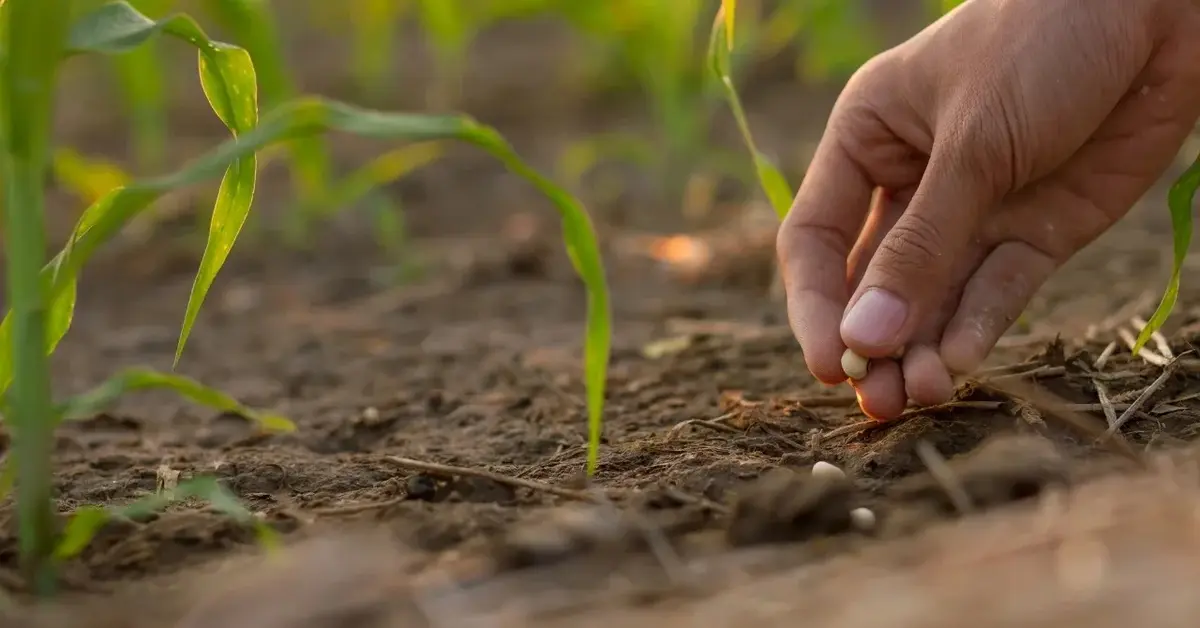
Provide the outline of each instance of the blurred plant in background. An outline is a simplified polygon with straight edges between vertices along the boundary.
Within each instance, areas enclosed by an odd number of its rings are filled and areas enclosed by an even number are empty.
[[[574,139],[561,153],[556,167],[561,177],[592,202],[615,188],[590,181],[587,177],[607,163],[634,167],[652,183],[655,202],[677,206],[686,215],[703,214],[720,182],[734,181],[744,189],[753,187],[754,172],[737,153],[714,143],[711,130],[721,114],[721,89],[713,81],[706,62],[707,33],[719,0],[352,0],[347,3],[289,0],[286,9],[299,6],[313,24],[348,41],[347,69],[359,102],[385,105],[407,86],[400,38],[416,31],[431,54],[434,79],[423,99],[429,110],[458,109],[472,48],[480,35],[506,21],[539,18],[559,19],[576,34],[584,62],[585,88],[598,92],[615,89],[632,90],[651,116],[652,132],[609,132]],[[873,27],[870,4],[864,0],[742,0],[737,24],[738,48],[729,56],[732,68],[792,54],[796,80],[819,81],[843,79],[882,47]],[[283,234],[293,245],[305,247],[315,226],[339,212],[360,205],[370,209],[382,246],[402,258],[405,228],[398,201],[380,188],[437,157],[429,152],[390,153],[337,181],[325,141],[313,136],[263,155],[266,162],[282,157],[289,167],[295,209],[288,214]],[[257,66],[264,112],[298,94],[286,51],[290,33],[276,15],[286,5],[266,0],[134,0],[134,7],[154,19],[180,9],[203,16],[221,37],[248,50]],[[128,169],[141,177],[167,170],[168,79],[173,71],[156,41],[110,60],[117,92],[132,138]],[[115,156],[84,156],[64,148],[55,171],[73,174],[61,182],[83,199],[95,198],[97,182],[132,176],[121,172]],[[73,5],[78,13],[100,5],[102,0],[80,0]],[[926,0],[932,20],[949,0]],[[89,163],[102,171],[88,174]],[[615,190],[629,183],[618,179]]]
[[[721,89],[713,84],[706,61],[707,32],[718,2],[706,0],[581,0],[557,3],[564,16],[592,47],[600,85],[631,80],[638,87],[656,128],[650,137],[630,134],[587,137],[565,150],[559,168],[565,180],[575,182],[605,161],[629,162],[648,172],[660,185],[656,191],[660,203],[677,204],[685,215],[702,215],[711,201],[711,192],[722,179],[732,179],[747,187],[753,184],[753,174],[739,154],[716,147],[710,138],[715,115],[719,113]],[[879,50],[862,2],[839,0],[743,0],[737,35],[743,45],[728,55],[733,68],[789,52],[796,53],[796,73],[799,79],[821,81],[848,75]]]

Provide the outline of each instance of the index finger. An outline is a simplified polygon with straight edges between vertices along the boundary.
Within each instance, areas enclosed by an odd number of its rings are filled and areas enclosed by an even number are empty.
[[[848,258],[867,216],[875,186],[866,173],[845,149],[835,127],[821,141],[789,212],[778,232],[777,249],[786,290],[789,324],[802,349],[807,366],[817,379],[828,384],[836,384],[847,379],[841,367],[841,356],[845,349],[840,332],[840,323],[851,292],[848,280]]]

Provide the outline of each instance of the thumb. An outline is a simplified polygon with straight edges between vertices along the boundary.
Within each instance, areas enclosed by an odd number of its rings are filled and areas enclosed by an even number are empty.
[[[969,155],[978,151],[976,146],[955,141],[949,145],[935,146],[924,175],[908,207],[881,241],[869,264],[841,322],[841,335],[846,346],[865,357],[887,357],[905,347],[923,320],[936,314],[956,277],[966,276],[958,266],[971,260],[969,253],[981,216],[1001,198],[990,164],[985,167]]]

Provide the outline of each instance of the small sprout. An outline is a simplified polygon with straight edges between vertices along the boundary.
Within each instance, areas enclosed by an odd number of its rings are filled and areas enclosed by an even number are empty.
[[[841,358],[841,366],[848,377],[852,380],[861,380],[865,378],[868,372],[868,359],[861,356],[850,349],[846,349]]]
[[[852,510],[850,513],[851,520],[855,527],[861,531],[868,531],[873,529],[876,523],[876,516],[872,510],[864,507],[860,507]]]
[[[812,472],[812,476],[820,478],[839,479],[843,479],[847,476],[841,469],[834,465],[823,461],[818,461],[813,465]]]

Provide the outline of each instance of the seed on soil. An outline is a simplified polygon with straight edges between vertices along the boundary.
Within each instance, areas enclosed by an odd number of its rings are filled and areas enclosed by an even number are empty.
[[[855,381],[864,379],[867,375],[869,362],[867,358],[861,356],[848,348],[844,352],[841,358],[841,365],[845,373],[850,379]]]
[[[860,507],[852,510],[850,513],[851,520],[857,529],[861,531],[870,531],[875,527],[876,521],[876,516],[872,510],[864,507]]]
[[[844,479],[846,476],[845,472],[838,467],[825,461],[817,461],[812,468],[812,476],[817,477],[835,479]]]
[[[775,468],[759,478],[746,488],[735,504],[726,534],[727,542],[736,547],[773,543],[790,543],[821,537],[830,537],[853,531],[856,527],[851,518],[851,511],[856,498],[853,485],[842,475],[806,475],[784,468]]]

